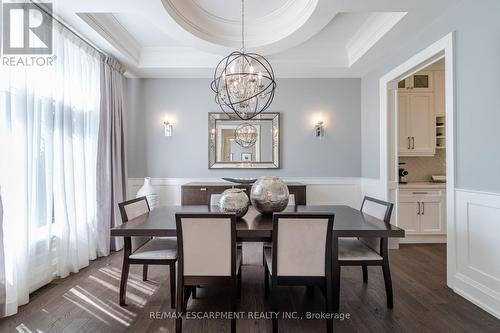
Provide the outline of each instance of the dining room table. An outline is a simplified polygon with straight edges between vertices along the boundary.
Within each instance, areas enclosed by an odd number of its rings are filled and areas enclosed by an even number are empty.
[[[334,219],[332,237],[332,254],[333,260],[332,269],[336,270],[332,276],[340,278],[340,266],[338,260],[338,238],[343,237],[354,237],[381,238],[385,239],[392,238],[402,238],[406,235],[404,230],[346,205],[298,205],[296,206],[287,206],[283,212],[290,213],[329,213],[334,214]],[[200,205],[186,205],[184,206],[161,206],[143,215],[139,216],[111,229],[111,237],[173,237],[177,236],[175,213],[200,213],[221,212],[218,206]],[[237,241],[250,242],[266,242],[272,240],[272,214],[261,214],[251,205],[247,213],[236,221],[236,235]],[[334,312],[339,312],[340,284],[338,280],[337,283],[333,283],[333,308]]]

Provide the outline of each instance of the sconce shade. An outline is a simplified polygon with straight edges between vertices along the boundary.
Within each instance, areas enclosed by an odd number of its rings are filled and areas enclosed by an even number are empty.
[[[168,121],[165,121],[164,124],[164,136],[166,137],[170,137],[172,136],[173,128],[172,124]]]

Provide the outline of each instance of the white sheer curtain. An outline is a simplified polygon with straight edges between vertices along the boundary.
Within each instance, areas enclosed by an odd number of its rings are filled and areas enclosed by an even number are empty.
[[[53,67],[0,67],[0,183],[2,190],[5,263],[6,298],[5,315],[17,313],[17,307],[28,302],[29,293],[46,284],[56,277],[65,277],[71,272],[76,272],[97,256],[96,213],[96,166],[100,102],[100,58],[98,54],[64,30],[54,32],[54,53],[57,57]]]

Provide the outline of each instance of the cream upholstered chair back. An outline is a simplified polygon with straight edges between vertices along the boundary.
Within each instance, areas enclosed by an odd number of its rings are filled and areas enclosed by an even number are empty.
[[[210,206],[218,206],[219,204],[220,199],[222,195],[223,194],[211,194],[210,199]]]
[[[140,198],[133,199],[120,203],[119,206],[122,222],[123,223],[145,214],[149,213],[150,209],[146,197],[138,197]],[[149,237],[131,237],[131,251],[133,252],[136,250],[150,239]]]
[[[187,213],[185,214],[176,214],[179,270],[182,268],[183,276],[230,276],[235,274],[236,242],[236,218],[235,214],[222,213]]]
[[[377,199],[370,197],[365,196],[360,210],[364,214],[372,216],[388,224],[391,218],[393,208],[393,204],[388,202]],[[381,255],[380,242],[380,238],[375,238],[360,238],[361,241],[374,250]]]
[[[289,197],[288,206],[295,206],[296,204],[295,196],[294,194],[290,194]]]
[[[331,236],[332,232],[334,215],[299,213],[293,214],[279,213],[274,215],[273,220],[273,271],[276,271],[276,276],[326,276],[326,265],[330,263],[331,259]]]

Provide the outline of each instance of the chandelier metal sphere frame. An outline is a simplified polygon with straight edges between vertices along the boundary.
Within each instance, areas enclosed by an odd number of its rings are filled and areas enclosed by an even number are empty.
[[[240,51],[235,51],[230,54],[221,60],[217,66],[214,74],[214,78],[211,84],[211,88],[215,93],[215,100],[225,114],[226,113],[232,119],[250,120],[268,108],[271,104],[273,100],[276,87],[276,83],[273,69],[270,63],[261,55],[254,53],[246,53],[244,45],[244,0],[242,0],[242,46]]]
[[[234,137],[237,144],[244,148],[249,148],[255,145],[256,142],[258,138],[257,128],[254,126],[248,123],[242,123],[236,128]]]

